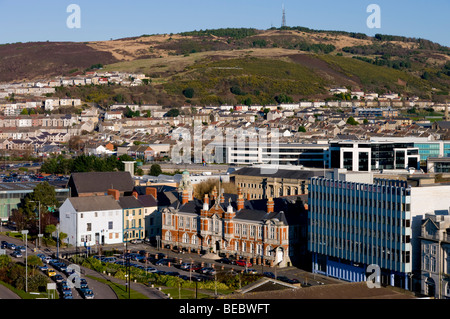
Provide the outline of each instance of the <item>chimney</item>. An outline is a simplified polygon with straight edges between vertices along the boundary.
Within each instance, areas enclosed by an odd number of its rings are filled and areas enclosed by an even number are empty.
[[[132,195],[133,196],[137,199],[138,199],[138,194],[135,190],[134,192],[133,190]]]
[[[203,206],[203,210],[205,211],[209,211],[209,199],[208,194],[206,194],[204,195]]]
[[[120,194],[120,192],[118,190],[114,189],[108,189],[107,192],[108,195],[112,195],[113,196],[115,200],[119,200]]]
[[[220,196],[220,203],[224,203],[225,201],[224,195],[223,192]]]
[[[272,197],[269,197],[267,204],[267,213],[271,213],[274,212],[274,202]]]
[[[242,194],[240,194],[238,195],[237,204],[237,211],[238,211],[244,208],[244,199]]]
[[[250,193],[247,193],[247,197],[246,195],[247,199],[248,202],[251,198]]]
[[[182,205],[186,204],[189,200],[189,195],[187,190],[183,190],[182,195]]]
[[[146,187],[146,195],[152,195],[156,200],[157,196],[157,189],[153,187]]]
[[[242,188],[240,187],[237,188],[238,195],[242,195]]]
[[[217,196],[217,190],[215,185],[212,191],[212,199],[215,200]]]

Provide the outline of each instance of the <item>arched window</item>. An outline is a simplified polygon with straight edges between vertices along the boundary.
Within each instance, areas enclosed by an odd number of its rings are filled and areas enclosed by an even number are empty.
[[[196,245],[197,245],[198,241],[197,236],[193,235],[191,238],[191,244]]]
[[[185,232],[182,236],[182,243],[186,243],[185,244],[189,243],[189,235],[186,233]]]
[[[172,240],[172,235],[170,231],[167,231],[165,234],[165,240],[170,241]]]

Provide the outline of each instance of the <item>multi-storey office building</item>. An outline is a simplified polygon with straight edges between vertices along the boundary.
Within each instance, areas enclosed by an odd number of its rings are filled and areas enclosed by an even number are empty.
[[[407,169],[411,167],[415,168],[419,168],[420,164],[419,148],[415,147],[413,142],[401,142],[350,141],[349,141],[331,142],[329,148],[330,168],[342,168],[354,171],[367,171],[389,169]]]
[[[420,233],[420,225],[425,214],[447,208],[450,204],[449,194],[450,185],[410,187],[406,181],[374,179],[372,173],[350,172],[343,170],[336,170],[327,174],[325,178],[312,177],[309,186],[309,240],[308,247],[313,256],[312,267],[314,272],[350,281],[366,281],[366,268],[372,264],[377,265],[381,272],[381,282],[409,289],[409,275],[420,272],[420,245],[418,240]]]
[[[255,143],[247,143],[249,144],[221,145],[215,145],[215,153],[221,155],[223,162],[233,164],[259,164],[294,165],[302,165],[306,167],[315,167],[320,168],[328,165],[328,144],[320,144],[278,143],[262,145]]]

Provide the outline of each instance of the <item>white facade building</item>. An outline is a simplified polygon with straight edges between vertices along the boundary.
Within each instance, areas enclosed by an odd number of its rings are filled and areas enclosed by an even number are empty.
[[[67,199],[60,208],[60,230],[68,235],[65,242],[75,247],[91,247],[100,244],[117,244],[123,242],[123,217],[122,209],[118,202],[111,196],[90,196],[88,197],[72,197]]]

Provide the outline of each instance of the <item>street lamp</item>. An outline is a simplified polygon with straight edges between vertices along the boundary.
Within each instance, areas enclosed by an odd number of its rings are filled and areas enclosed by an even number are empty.
[[[26,271],[25,280],[26,284],[25,287],[25,291],[28,292],[28,280],[27,261],[27,238],[28,230],[22,230],[22,235],[25,235],[25,257]]]
[[[40,208],[41,204],[40,206],[40,201],[35,201],[31,200],[30,202],[38,203],[39,224],[38,229],[39,227],[38,236],[38,246],[40,250],[41,244],[41,239],[43,235],[42,236],[41,229],[41,217]]]

